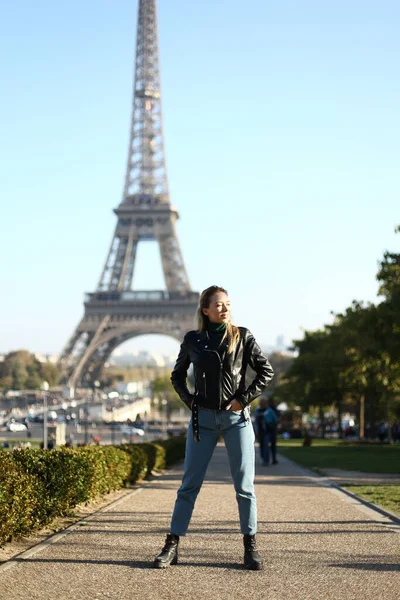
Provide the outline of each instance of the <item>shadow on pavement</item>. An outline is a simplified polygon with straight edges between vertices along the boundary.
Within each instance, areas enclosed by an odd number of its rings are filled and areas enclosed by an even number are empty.
[[[152,516],[157,515],[163,515],[161,514],[170,515],[172,511],[140,511],[133,510],[129,511],[108,511],[104,513],[98,515],[98,517],[96,517],[96,520],[101,518],[103,514],[108,517],[107,513],[119,516],[128,515],[132,516],[133,514],[136,515],[148,515]]]
[[[180,485],[180,481],[176,480],[176,483],[173,485],[169,485],[155,484],[157,485],[150,484],[146,485],[145,490],[155,489],[156,490],[177,490]]]
[[[270,530],[266,531],[258,530],[257,535],[258,537],[262,536],[279,535],[321,535],[326,534],[330,535],[343,534],[381,534],[388,535],[388,530],[368,529],[345,529],[341,530],[337,529],[328,529],[330,530],[302,531],[284,530],[272,531]],[[202,521],[202,528],[198,529],[191,527],[187,534],[200,534],[211,535],[215,533],[234,534],[242,535],[237,528],[233,529],[222,529],[216,528],[211,525],[209,530],[207,530],[207,524]],[[232,522],[228,522],[229,525],[232,525]]]
[[[191,562],[179,561],[178,566],[192,567],[199,568],[218,568],[243,571],[245,570],[244,566],[238,563],[216,562],[207,562],[195,563]]]
[[[370,525],[374,524],[378,525],[387,524],[386,521],[377,521],[369,519],[371,520],[364,520],[332,521],[278,521],[280,520],[274,521],[258,521],[258,524],[299,524],[297,525],[304,524],[329,525],[335,525],[339,524],[343,525],[358,524],[366,524]]]
[[[74,530],[74,534],[84,534],[88,535],[97,534],[114,535],[123,536],[127,535],[128,536],[132,535],[139,536],[137,535],[146,536],[152,534],[166,535],[166,528],[160,529],[156,529],[148,528],[145,530],[141,529],[137,530],[131,529],[129,531],[120,529],[93,529],[85,527],[84,529]]]
[[[127,519],[105,519],[93,520],[92,523],[96,523],[100,525],[105,524],[124,524],[139,523],[144,522],[140,519],[133,519],[135,518],[130,519],[126,518]],[[153,512],[155,513],[151,513],[152,518],[156,519],[156,518],[161,516],[161,513]],[[171,515],[172,511],[168,514]],[[132,513],[132,516],[134,516],[134,513]]]
[[[96,565],[120,566],[141,569],[154,569],[153,564],[153,560],[149,561],[123,561],[90,559],[92,560],[68,559],[52,559],[32,558],[22,559],[14,558],[15,562],[25,563],[29,562],[34,563],[55,564],[53,563],[64,564],[73,564]],[[217,568],[239,570],[245,570],[244,566],[238,563],[219,562],[203,562],[195,563],[187,561],[183,561],[179,560],[178,565],[171,567],[172,569],[176,569],[180,567],[203,568]]]
[[[55,559],[36,558],[32,557],[23,559],[15,558],[14,561],[22,563],[42,563],[46,564],[53,563],[66,564],[103,565],[120,566],[124,566],[131,567],[134,563],[134,561],[121,561],[109,559],[105,560],[93,559],[75,559],[53,558]],[[149,567],[151,563],[143,561],[138,564]]]
[[[349,563],[341,564],[333,563],[328,565],[329,567],[338,568],[358,569],[362,570],[373,571],[400,571],[400,565],[395,563]]]

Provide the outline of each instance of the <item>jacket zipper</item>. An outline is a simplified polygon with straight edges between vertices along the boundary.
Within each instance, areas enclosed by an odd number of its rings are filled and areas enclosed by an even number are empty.
[[[206,350],[204,351],[211,352],[217,354],[220,364],[219,381],[219,408],[221,411],[222,407],[222,373],[223,363],[221,359],[220,355],[217,351],[213,350]],[[208,331],[206,333],[208,341],[211,340],[209,336]],[[224,357],[225,359],[225,355],[224,353]],[[205,372],[204,375],[205,377]]]
[[[219,408],[220,410],[222,406],[221,397],[221,391],[222,371],[222,361],[220,356],[218,352],[214,350],[205,350],[206,352],[210,352],[215,353],[218,357],[220,364],[219,383]],[[204,381],[205,386],[206,386],[206,382],[205,373],[203,373]]]

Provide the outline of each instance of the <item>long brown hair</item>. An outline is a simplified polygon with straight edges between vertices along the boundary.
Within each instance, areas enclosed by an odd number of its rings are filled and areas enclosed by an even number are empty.
[[[208,317],[203,313],[203,309],[208,308],[212,297],[215,293],[220,292],[227,294],[227,292],[223,287],[213,285],[207,288],[200,294],[199,306],[197,310],[197,317],[198,331],[206,331],[209,321]],[[232,353],[240,339],[240,332],[239,328],[233,325],[230,321],[227,325],[222,341],[227,337],[228,343],[228,353]]]

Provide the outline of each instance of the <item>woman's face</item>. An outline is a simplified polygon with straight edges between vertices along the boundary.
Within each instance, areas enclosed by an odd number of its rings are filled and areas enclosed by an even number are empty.
[[[208,308],[202,309],[204,314],[209,318],[210,322],[222,324],[223,323],[230,323],[231,311],[230,302],[228,297],[226,293],[222,292],[216,292],[211,298]]]

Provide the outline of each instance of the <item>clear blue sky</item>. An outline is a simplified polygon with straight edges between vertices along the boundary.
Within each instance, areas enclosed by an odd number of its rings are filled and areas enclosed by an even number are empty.
[[[340,312],[355,299],[376,301],[376,266],[385,249],[399,250],[400,238],[393,233],[399,221],[400,105],[400,3],[396,0],[277,1],[267,0],[159,0],[159,24],[165,140],[172,203],[181,211],[178,232],[192,286],[196,291],[215,283],[228,287],[237,324],[250,327],[261,344],[272,344],[280,333],[289,341],[332,320],[330,311]],[[0,28],[1,75],[0,113],[2,117],[0,155],[1,238],[0,352],[23,348],[39,352],[59,352],[82,316],[84,292],[95,290],[117,219],[111,211],[121,200],[131,114],[137,0],[70,0],[66,2],[20,0],[3,6]],[[163,288],[157,245],[148,243],[139,248],[135,288]],[[176,348],[176,343],[154,338],[136,340],[136,347],[159,349]]]

